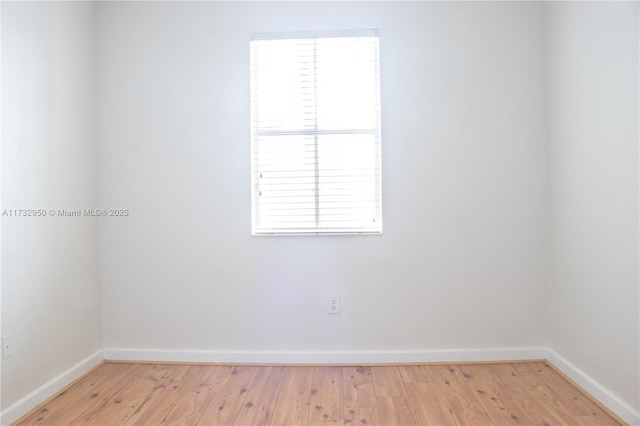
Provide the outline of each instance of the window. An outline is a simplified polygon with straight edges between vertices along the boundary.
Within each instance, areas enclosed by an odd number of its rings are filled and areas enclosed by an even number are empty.
[[[254,34],[250,42],[251,71],[252,234],[329,233],[381,233],[381,187],[379,69],[379,37],[376,29],[334,33]]]

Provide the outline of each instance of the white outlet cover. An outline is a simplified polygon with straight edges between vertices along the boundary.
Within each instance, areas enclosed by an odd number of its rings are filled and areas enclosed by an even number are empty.
[[[336,295],[332,295],[328,296],[328,301],[327,310],[328,314],[340,314],[341,312],[341,300],[340,296]]]

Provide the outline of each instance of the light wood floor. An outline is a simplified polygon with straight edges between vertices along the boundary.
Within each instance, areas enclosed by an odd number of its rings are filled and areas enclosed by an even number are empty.
[[[311,367],[184,365],[105,363],[62,393],[39,407],[20,421],[19,425],[105,425],[128,424],[142,425],[179,424],[218,425],[454,425],[505,425],[510,424],[533,425],[599,425],[620,424],[544,362],[494,364],[348,367],[318,366]]]

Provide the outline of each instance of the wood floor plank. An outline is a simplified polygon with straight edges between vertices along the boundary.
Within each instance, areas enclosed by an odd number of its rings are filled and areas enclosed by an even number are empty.
[[[146,367],[143,375],[130,383],[113,397],[101,411],[95,416],[85,423],[89,425],[118,425],[125,424],[132,416],[136,416],[145,406],[150,400],[156,397],[157,393],[162,391],[165,387],[169,385],[169,377],[176,370],[177,366],[156,365],[146,366]]]
[[[538,377],[568,398],[574,401],[576,405],[580,406],[583,411],[584,415],[597,417],[602,422],[607,424],[616,423],[616,420],[614,419],[588,397],[565,379],[546,362],[530,363],[531,368]]]
[[[410,383],[433,383],[433,379],[427,369],[420,365],[399,365],[397,368],[405,384]]]
[[[232,424],[239,413],[246,396],[249,386],[260,367],[242,365],[232,367],[227,378],[215,394],[205,412],[197,424],[209,426],[220,425],[228,425]]]
[[[515,370],[511,364],[494,363],[490,364],[483,364],[482,367],[484,370],[502,389],[506,393],[513,399],[522,399],[524,400],[536,397],[537,393],[533,387]]]
[[[380,420],[383,425],[403,425],[407,426],[419,424],[416,419],[414,414],[408,397],[401,397],[383,396],[381,397],[377,397],[378,409]]]
[[[555,377],[542,374],[542,368],[541,363],[532,363],[530,364],[514,364],[515,368],[522,376],[526,380],[531,384],[539,395],[543,399],[563,416],[589,416],[598,414],[601,410],[591,402],[589,401],[590,404],[586,404],[586,397],[579,398],[573,392],[567,393],[565,388],[559,380],[559,376]]]
[[[219,425],[348,425],[505,425],[509,424],[546,425],[618,425],[617,419],[544,361],[506,364],[405,365],[369,366],[365,367],[305,366],[296,367],[243,365],[235,366],[172,364],[141,364],[107,363],[98,367],[64,391],[27,414],[17,425],[188,425],[214,426]]]
[[[167,379],[165,387],[157,390],[149,399],[144,410],[140,410],[129,418],[125,423],[127,425],[152,425],[165,423],[167,416],[171,412],[164,407],[174,407],[186,392],[204,373],[204,366],[199,366],[179,365]]]
[[[383,424],[400,425],[413,425],[418,424],[412,409],[408,393],[399,370],[396,366],[388,366],[380,367],[376,366],[371,368],[380,419]]]
[[[224,405],[225,403],[234,404],[242,404],[246,396],[249,386],[260,367],[248,366],[233,366],[228,377],[214,397],[212,401],[214,403],[220,403]]]
[[[406,383],[407,389],[411,403],[414,408],[414,412],[417,422],[422,425],[456,425],[457,423],[449,411],[444,401],[438,391],[435,383],[414,382]]]
[[[206,394],[196,391],[186,391],[177,402],[169,413],[164,413],[164,418],[159,424],[184,425],[196,425],[200,421],[211,401]]]
[[[528,417],[500,388],[496,383],[490,380],[487,380],[477,386],[476,393],[478,398],[486,411],[496,424],[507,425],[507,424],[518,425],[529,425],[533,423]]]
[[[371,368],[371,373],[373,377],[375,391],[376,397],[406,397],[407,395],[405,386],[397,366],[376,366]]]
[[[329,425],[342,424],[343,422],[342,367],[326,367],[314,367],[308,422],[308,425]]]
[[[231,366],[200,366],[202,373],[186,390],[182,396],[167,414],[164,423],[174,425],[195,425],[201,419],[209,405],[212,401],[215,394],[219,389],[223,382],[227,379],[231,372]]]
[[[284,367],[267,366],[259,369],[250,385],[235,421],[233,423],[240,426],[247,425],[268,425],[271,421],[281,386],[284,371]]]
[[[104,389],[109,387],[109,382],[117,386],[124,387],[127,383],[120,380],[129,375],[136,366],[135,364],[105,363],[100,366],[89,375],[76,382],[72,387],[63,391],[54,398],[46,403],[46,407],[40,408],[21,420],[23,424],[43,425],[52,425],[69,423],[70,420],[80,415],[81,410],[104,392]]]
[[[233,367],[229,365],[204,365],[203,373],[186,391],[193,392],[204,392],[208,393],[213,397],[220,389],[222,385],[229,377],[232,373]]]
[[[371,367],[360,367],[355,366],[351,367],[343,367],[343,391],[345,407],[352,408],[371,408],[376,407],[376,397]]]
[[[313,367],[300,367],[298,368],[287,368],[283,376],[283,380],[279,396],[276,404],[271,422],[274,425],[306,425],[308,420],[313,374]]]
[[[563,426],[568,424],[564,418],[552,409],[541,399],[532,398],[534,399],[514,399],[514,403],[524,412],[531,421],[531,425],[543,426],[558,425]]]
[[[363,407],[348,407],[344,407],[343,425],[348,426],[382,426],[377,408],[373,407],[369,408]]]
[[[174,366],[156,366],[152,369],[146,366],[137,377],[106,401],[100,410],[83,424],[92,425],[120,425],[125,423],[132,415],[136,414],[145,407],[148,400],[153,397],[155,392],[165,386],[164,383],[169,375],[174,371]]]
[[[543,400],[557,412],[563,416],[581,414],[580,407],[576,407],[571,401],[566,401],[562,396],[557,394],[539,378],[534,375],[529,367],[522,365],[514,364],[513,366],[523,379],[527,381],[532,387],[537,397]]]
[[[227,426],[232,424],[240,410],[241,404],[223,403],[212,403],[207,409],[200,419],[198,420],[197,425],[204,426]]]
[[[110,406],[116,395],[123,391],[132,382],[141,379],[147,372],[147,366],[138,364],[133,364],[133,368],[129,370],[127,375],[120,380],[116,380],[110,381],[103,387],[91,394],[89,400],[85,400],[83,404],[78,404],[74,406],[60,420],[58,424],[65,424],[84,425],[89,424],[91,420],[97,416],[105,409]]]
[[[497,424],[505,425],[509,424],[522,425],[530,425],[532,422],[526,415],[511,399],[508,395],[504,393],[498,384],[494,382],[481,365],[475,364],[470,365],[458,365],[457,367],[462,375],[463,380],[471,390],[480,402],[487,413],[493,420]]]
[[[427,367],[431,374],[437,387],[439,392],[457,423],[463,425],[481,425],[495,424],[488,415],[480,402],[466,384],[463,379],[461,373],[457,370],[455,366],[432,365]]]
[[[592,426],[590,425],[596,426],[617,425],[617,422],[611,423],[612,418],[604,418],[598,415],[587,415],[583,416],[566,416],[565,418],[570,425],[575,426]]]

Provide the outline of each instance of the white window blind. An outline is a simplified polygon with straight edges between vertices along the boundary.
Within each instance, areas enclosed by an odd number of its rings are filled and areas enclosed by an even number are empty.
[[[380,233],[382,229],[381,206],[381,189],[379,63],[379,38],[377,30],[360,30],[335,33],[254,34],[250,43],[251,75],[252,234],[308,233]]]

